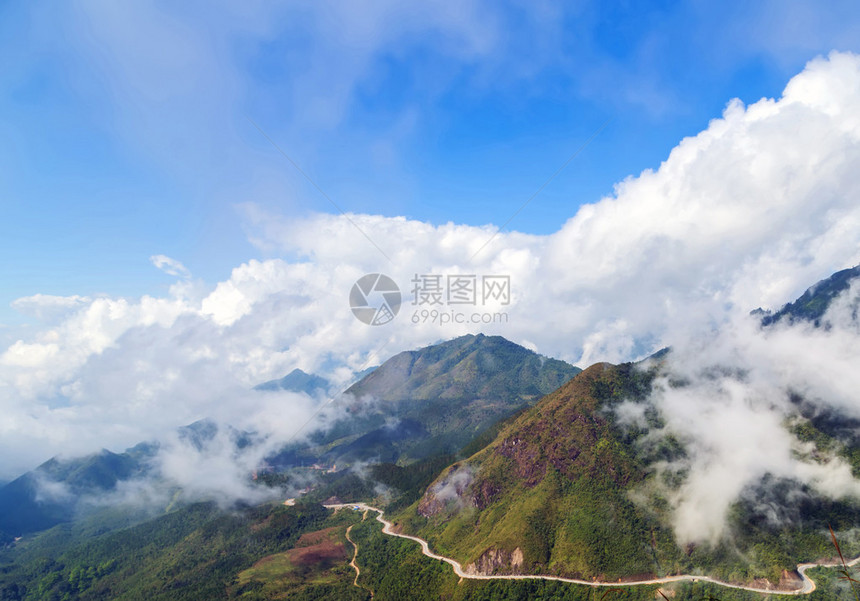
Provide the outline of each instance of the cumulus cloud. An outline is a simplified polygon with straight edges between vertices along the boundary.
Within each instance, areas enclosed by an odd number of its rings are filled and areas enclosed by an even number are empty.
[[[169,275],[175,276],[186,279],[191,277],[190,271],[180,262],[167,256],[159,254],[151,256],[150,260],[155,267],[163,271]]]
[[[803,344],[782,344],[779,336],[795,336],[780,329],[768,335],[768,350],[758,348],[755,337],[741,336],[736,316],[759,306],[775,308],[797,296],[809,283],[860,261],[860,173],[860,57],[839,53],[813,61],[789,83],[780,99],[764,99],[748,107],[735,100],[701,134],[682,140],[660,167],[619,182],[613,195],[581,207],[556,233],[542,236],[503,231],[473,257],[496,231],[495,226],[434,225],[401,217],[314,214],[301,219],[280,217],[256,205],[244,205],[244,215],[252,240],[280,258],[247,261],[213,287],[183,279],[158,298],[74,298],[61,318],[16,339],[0,352],[0,451],[2,476],[11,476],[52,455],[127,446],[204,417],[262,434],[274,441],[314,412],[315,405],[295,396],[253,393],[254,384],[280,377],[297,367],[345,386],[355,371],[379,363],[398,351],[472,332],[498,334],[584,366],[599,360],[623,361],[696,338],[690,333],[729,329],[743,352],[732,350],[737,356],[770,357],[762,373],[780,373],[803,392],[813,381],[820,396],[847,408],[853,401],[850,377],[835,378],[845,363],[817,364],[838,340],[846,357],[857,356],[851,340],[809,333]],[[777,402],[764,379],[752,382],[758,403],[749,404],[748,393],[727,381],[703,382],[696,392],[713,401],[690,413],[699,396],[666,388],[663,405],[677,409],[678,428],[707,424],[696,420],[728,406],[728,415],[772,435],[780,445],[768,470],[799,474],[829,491],[840,477],[836,465],[803,474],[786,453],[776,414],[763,407]],[[423,319],[412,288],[416,274],[510,276],[510,303],[495,299],[469,307],[442,307],[443,312],[505,313],[508,319],[490,324]],[[392,276],[405,296],[399,314],[391,324],[371,328],[355,319],[348,305],[350,288],[363,274],[379,272]],[[218,474],[243,474],[258,457],[235,458],[214,454],[210,464],[180,458],[164,465],[179,480],[190,474]],[[157,254],[152,262],[184,278],[182,265]],[[727,343],[690,349],[690,353],[734,348]],[[821,344],[821,355],[791,358]],[[778,371],[781,362],[799,366],[793,373]],[[728,441],[714,439],[715,448],[731,447]],[[365,240],[366,233],[390,259]],[[747,455],[765,451],[751,446]]]
[[[48,321],[64,317],[75,310],[89,304],[92,299],[89,297],[76,295],[68,296],[63,296],[40,294],[36,294],[31,296],[19,298],[12,302],[12,308],[25,315],[34,317],[41,321]]]

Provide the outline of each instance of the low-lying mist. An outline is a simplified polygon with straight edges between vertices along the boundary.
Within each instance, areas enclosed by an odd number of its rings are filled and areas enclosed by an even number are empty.
[[[682,443],[685,453],[656,464],[658,475],[675,474],[675,485],[665,487],[661,492],[672,505],[673,525],[679,542],[716,542],[726,534],[728,511],[738,500],[750,498],[763,479],[796,483],[796,496],[812,493],[830,499],[860,499],[860,481],[853,476],[849,463],[838,452],[841,444],[856,443],[859,432],[850,429],[842,434],[855,436],[828,449],[817,449],[813,442],[799,440],[792,427],[823,414],[849,425],[860,416],[860,370],[856,369],[860,350],[860,323],[856,312],[860,298],[860,282],[856,282],[833,302],[817,326],[810,322],[784,319],[763,328],[760,315],[743,315],[717,330],[691,334],[675,342],[655,379],[649,402],[657,409],[664,426],[650,431],[639,444],[651,444],[669,434]],[[643,407],[629,401],[617,409],[622,422],[647,427]],[[791,508],[765,510],[771,521],[792,520]],[[655,482],[671,482],[672,478],[657,477]]]

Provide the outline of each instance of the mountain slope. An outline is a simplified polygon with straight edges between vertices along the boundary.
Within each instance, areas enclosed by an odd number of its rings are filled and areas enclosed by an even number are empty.
[[[808,289],[796,300],[787,304],[777,312],[764,315],[762,319],[763,325],[768,325],[783,321],[793,322],[801,320],[813,322],[815,325],[819,325],[820,320],[835,298],[849,288],[852,282],[860,276],[860,265],[851,268],[839,271],[820,281]]]
[[[796,483],[767,477],[733,506],[729,520],[730,538],[711,547],[706,545],[677,546],[671,524],[670,508],[666,498],[680,483],[665,482],[657,464],[684,457],[684,447],[670,435],[646,445],[636,444],[645,431],[620,425],[613,409],[624,400],[642,403],[651,429],[662,425],[658,414],[646,404],[651,382],[661,367],[651,361],[650,366],[596,364],[544,398],[502,430],[489,446],[444,471],[416,503],[396,517],[400,528],[428,539],[436,551],[455,558],[477,574],[536,573],[605,580],[702,572],[717,577],[741,582],[763,577],[790,588],[795,563],[830,556],[833,551],[826,530],[826,523],[843,532],[860,525],[860,503],[823,499],[807,487],[798,490]],[[768,519],[773,510],[788,518],[783,521]],[[860,551],[854,544],[848,553]]]
[[[119,481],[128,479],[145,472],[144,457],[147,451],[140,446],[121,454],[116,454],[106,450],[86,457],[64,460],[53,458],[33,470],[0,488],[0,531],[16,536],[45,529],[70,519],[74,516],[80,496],[102,494],[113,489]]]
[[[350,389],[350,398],[366,399],[372,396],[382,399],[372,410],[355,413],[353,419],[338,424],[332,432],[318,435],[316,449],[298,448],[287,454],[285,463],[371,459],[386,461],[428,457],[454,451],[496,422],[573,376],[579,369],[562,362],[542,357],[500,337],[469,336],[400,355],[370,373]],[[53,526],[74,518],[82,497],[101,495],[114,489],[117,482],[143,475],[158,446],[154,443],[143,443],[123,453],[101,452],[87,457],[71,459],[53,459],[0,488],[0,541]],[[316,391],[329,382],[296,369],[283,379],[263,384],[258,389]],[[209,420],[201,420],[177,430],[181,439],[199,450],[217,433],[218,425]],[[249,443],[250,434],[235,432],[237,448]]]
[[[351,418],[338,423],[329,431],[315,436],[318,456],[327,461],[337,462],[361,460],[406,461],[443,453],[452,453],[500,420],[533,403],[541,396],[557,388],[576,374],[579,369],[562,361],[546,358],[498,336],[487,337],[479,334],[465,336],[414,351],[408,351],[396,355],[346,391],[344,398],[350,404]]]
[[[79,532],[77,527],[61,526],[16,544],[14,548],[0,552],[0,599],[130,600],[187,600],[296,598],[366,599],[366,595],[351,585],[355,572],[349,567],[347,542],[342,538],[347,525],[359,519],[359,516],[344,512],[337,516],[317,505],[299,505],[287,508],[280,504],[222,511],[212,504],[194,504],[166,514],[138,525],[101,535],[99,532]],[[263,596],[262,584],[270,584],[278,589],[278,596]],[[270,579],[265,578],[275,566],[283,568]],[[311,588],[314,594],[302,595],[304,589]],[[297,549],[283,558],[279,555]]]
[[[464,336],[414,351],[402,352],[387,361],[378,369],[348,389],[347,393],[357,397],[369,395],[384,401],[479,398],[494,398],[505,401],[514,401],[543,395],[556,389],[581,370],[561,361],[543,357],[502,337],[479,334]]]
[[[481,573],[553,573],[587,577],[616,578],[621,576],[656,572],[655,553],[663,553],[673,545],[647,545],[659,524],[638,513],[624,493],[647,476],[637,457],[625,447],[605,410],[618,400],[645,395],[651,376],[628,365],[597,364],[584,371],[560,389],[548,395],[503,430],[491,444],[472,457],[449,468],[405,517],[408,528],[418,528],[440,551],[448,552]]]
[[[682,467],[687,451],[674,434],[666,434],[658,409],[648,401],[651,380],[672,361],[671,353],[661,352],[638,366],[600,364],[592,366],[507,425],[487,447],[444,471],[428,488],[420,501],[398,515],[399,527],[427,538],[434,548],[481,573],[539,573],[603,579],[702,572],[741,583],[761,577],[788,586],[796,563],[833,555],[827,525],[845,533],[849,555],[860,553],[853,531],[860,528],[860,499],[830,500],[798,481],[766,474],[759,482],[746,488],[732,506],[727,517],[727,537],[712,546],[690,544],[681,549],[675,541],[669,497],[678,493],[686,475]],[[833,409],[809,402],[789,389],[785,393],[795,408],[784,424],[811,461],[824,462],[837,455],[850,463],[855,478],[860,478],[860,421]],[[804,320],[818,327],[831,327],[821,320],[832,303],[860,276],[860,266],[824,279],[776,314],[765,316],[763,325]],[[621,424],[613,408],[624,399],[638,404],[648,426]],[[668,387],[685,387],[687,382],[669,379]]]
[[[0,535],[17,536],[40,531],[74,519],[88,509],[82,501],[103,499],[105,495],[114,491],[119,483],[137,478],[158,477],[151,464],[160,448],[159,442],[142,442],[118,454],[105,449],[87,456],[71,458],[53,458],[0,488]],[[204,419],[176,429],[179,438],[199,451],[216,435],[219,426],[214,422]],[[235,432],[235,442],[238,448],[247,443],[247,433]]]

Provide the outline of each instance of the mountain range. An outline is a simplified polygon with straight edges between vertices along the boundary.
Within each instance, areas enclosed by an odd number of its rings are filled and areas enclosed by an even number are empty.
[[[562,361],[545,357],[501,337],[478,334],[465,336],[416,350],[399,353],[346,390],[337,400],[335,407],[344,409],[348,416],[335,422],[330,428],[314,433],[312,446],[293,445],[270,462],[282,468],[301,463],[320,462],[332,464],[365,461],[406,463],[435,455],[454,452],[499,421],[532,404],[577,374],[580,369]]]
[[[658,469],[686,456],[686,448],[672,433],[640,445],[648,429],[659,431],[664,424],[657,410],[647,402],[653,379],[662,372],[669,353],[660,353],[640,364],[594,364],[507,425],[487,447],[445,469],[410,508],[397,516],[399,526],[428,540],[440,553],[455,558],[478,574],[552,574],[585,579],[646,578],[702,571],[736,582],[766,577],[774,586],[795,586],[794,564],[827,556],[834,550],[825,525],[844,532],[860,526],[860,499],[830,500],[795,481],[767,476],[733,505],[729,518],[730,535],[716,545],[679,546],[673,534],[668,496],[677,491],[685,475]],[[860,421],[831,410],[810,409],[796,393],[791,400],[800,408],[791,432],[822,461],[834,450],[851,465],[855,479],[860,477]],[[763,328],[784,321],[808,321],[818,326],[832,301],[860,274],[860,268],[842,271],[810,288],[796,301],[763,320]],[[614,410],[620,402],[638,403],[648,424],[644,428],[623,423]]]
[[[78,460],[52,460],[0,489],[0,527],[6,538],[59,525],[15,543],[0,555],[0,599],[159,599],[370,598],[348,564],[349,532],[360,538],[358,558],[379,599],[419,598],[436,599],[555,598],[588,599],[591,589],[510,582],[458,584],[446,567],[421,557],[416,548],[386,540],[358,515],[327,514],[314,502],[337,493],[345,501],[369,501],[387,507],[398,530],[425,538],[436,552],[455,559],[473,574],[547,574],[608,581],[635,580],[674,574],[707,574],[729,581],[787,588],[797,586],[796,563],[834,555],[828,524],[839,534],[846,555],[860,554],[860,543],[850,534],[860,527],[860,503],[851,497],[837,502],[788,479],[766,476],[733,504],[728,519],[729,536],[717,544],[679,544],[671,526],[669,494],[677,490],[687,474],[658,468],[684,458],[688,451],[682,439],[668,434],[641,444],[649,429],[659,430],[665,423],[649,399],[654,378],[663,377],[675,351],[662,351],[640,363],[596,364],[583,371],[562,361],[547,358],[497,336],[464,336],[393,356],[334,400],[342,418],[311,435],[310,442],[291,444],[269,463],[292,479],[305,461],[336,462],[344,466],[337,473],[319,476],[318,484],[294,510],[279,504],[237,508],[225,515],[209,505],[179,504],[157,519],[134,526],[109,527],[99,515],[77,516],[68,498],[113,489],[121,480],[144,475],[155,447],[144,444],[117,455],[106,451]],[[784,425],[820,462],[835,452],[860,476],[860,423],[836,411],[813,410],[800,394],[792,392],[799,418]],[[826,329],[825,309],[860,276],[860,267],[835,273],[775,313],[761,313],[762,328],[801,320]],[[321,390],[327,383],[297,369],[281,379],[259,385],[261,392]],[[848,599],[848,589],[822,574],[812,599]],[[633,426],[618,416],[621,403],[639,406],[645,426]],[[211,436],[211,424],[199,421],[182,432],[191,441]],[[758,599],[757,594],[719,589],[719,599]],[[655,587],[637,587],[625,599],[655,598]],[[40,486],[44,480],[56,484],[57,499],[49,500]],[[695,584],[666,591],[682,600]],[[353,473],[346,466],[370,462],[370,469]]]
[[[0,536],[11,537],[46,529],[76,517],[80,499],[103,494],[114,489],[118,482],[144,476],[148,472],[147,460],[154,452],[153,445],[141,444],[120,454],[103,449],[97,453],[83,457],[70,459],[54,458],[0,488]]]
[[[313,445],[301,444],[269,460],[281,469],[303,463],[346,463],[371,460],[380,462],[413,459],[453,452],[495,424],[577,374],[579,369],[561,361],[548,359],[500,337],[466,336],[433,346],[397,354],[378,368],[363,372],[363,377],[347,390],[342,401],[353,416],[315,434]],[[140,444],[119,454],[106,450],[81,458],[54,458],[0,488],[0,531],[7,538],[41,530],[75,518],[81,498],[110,492],[122,481],[151,474],[150,462],[160,448],[156,442]],[[328,380],[296,369],[282,379],[266,382],[254,388],[261,391],[288,391],[316,394],[329,388]],[[179,429],[179,436],[198,450],[217,433],[218,425],[208,420],[202,420]],[[248,443],[248,433],[236,433],[235,442],[240,447]]]

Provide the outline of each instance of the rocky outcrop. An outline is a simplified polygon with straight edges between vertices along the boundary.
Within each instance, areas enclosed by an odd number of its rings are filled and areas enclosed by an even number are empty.
[[[482,510],[493,502],[501,489],[498,485],[489,481],[485,480],[473,485],[472,504],[475,507],[479,510]]]
[[[780,590],[797,590],[803,586],[803,580],[796,570],[783,570],[777,588]]]
[[[444,507],[442,502],[429,492],[424,495],[419,503],[417,510],[418,514],[426,518],[433,517],[440,514]]]
[[[465,574],[474,575],[513,574],[521,574],[524,560],[523,552],[518,546],[512,551],[501,549],[489,549],[481,555],[477,561],[469,564],[464,568]]]

